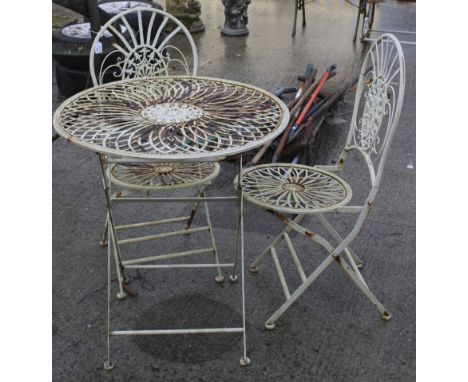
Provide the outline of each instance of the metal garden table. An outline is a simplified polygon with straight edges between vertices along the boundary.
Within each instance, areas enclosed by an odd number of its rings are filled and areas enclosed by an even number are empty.
[[[242,186],[238,188],[237,195],[229,196],[170,198],[144,198],[152,202],[182,202],[195,201],[238,202],[237,238],[240,242],[242,305],[242,326],[231,328],[181,329],[161,330],[112,330],[110,323],[110,288],[111,241],[115,247],[115,228],[112,217],[111,204],[137,202],[139,198],[122,197],[113,198],[109,191],[110,179],[105,167],[110,163],[151,163],[216,161],[228,156],[239,154],[239,177],[242,171],[242,153],[262,145],[278,136],[285,128],[289,119],[288,109],[277,97],[257,87],[223,79],[183,76],[139,78],[109,83],[86,90],[68,99],[56,110],[53,120],[54,129],[68,141],[95,152],[99,155],[111,239],[108,246],[108,312],[107,359],[103,367],[110,369],[114,366],[110,358],[110,336],[131,335],[185,334],[208,333],[243,333],[243,354],[240,365],[248,365],[250,361],[246,353],[244,263],[243,222],[243,207]],[[212,264],[122,264],[119,253],[114,249],[117,272],[127,269],[169,268],[191,268],[226,267],[232,269],[230,281],[237,281],[236,264],[238,249],[237,243],[233,262]],[[240,177],[237,184],[242,185]]]

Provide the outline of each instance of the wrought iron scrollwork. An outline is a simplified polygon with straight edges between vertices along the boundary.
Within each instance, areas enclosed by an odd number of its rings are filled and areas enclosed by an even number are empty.
[[[135,8],[135,9],[120,13],[105,24],[98,34],[93,44],[91,55],[91,74],[94,86],[115,80],[123,80],[133,78],[167,75],[196,75],[198,60],[196,48],[190,33],[181,22],[171,15],[158,9],[146,8]],[[175,45],[182,46],[189,45],[191,49],[184,52]],[[111,44],[102,38],[109,35],[114,36]],[[98,67],[96,57],[101,59]]]

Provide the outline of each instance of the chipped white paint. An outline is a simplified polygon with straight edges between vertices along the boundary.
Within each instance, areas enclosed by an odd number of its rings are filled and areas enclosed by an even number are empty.
[[[98,153],[122,156],[128,158],[161,161],[182,161],[213,160],[243,152],[258,147],[279,135],[286,127],[289,117],[289,112],[285,104],[276,97],[260,88],[232,81],[213,78],[178,76],[147,77],[114,82],[88,89],[66,100],[56,111],[54,117],[54,127],[63,137]],[[160,111],[169,105],[179,112],[164,117]],[[163,124],[156,123],[154,118],[159,119]],[[178,120],[184,108],[183,118]]]
[[[383,320],[389,320],[391,315],[370,290],[359,270],[363,261],[348,247],[358,234],[372,207],[378,190],[391,141],[398,123],[403,103],[405,84],[405,69],[403,52],[400,43],[393,35],[383,34],[375,41],[365,57],[357,89],[353,114],[347,141],[336,166],[319,166],[311,167],[286,164],[275,164],[256,166],[245,170],[242,174],[241,182],[246,200],[264,207],[270,211],[287,226],[249,267],[252,272],[258,272],[258,268],[271,253],[287,300],[264,322],[267,329],[274,329],[275,323],[286,311],[331,264],[338,264],[341,268],[379,311]],[[351,190],[344,180],[334,174],[343,171],[349,152],[354,150],[362,155],[369,171],[371,186],[369,193],[363,205],[348,206],[351,196]],[[288,235],[293,230],[325,248],[329,256],[308,276],[305,275],[298,256]],[[290,292],[276,253],[276,247],[282,240],[286,240],[289,251],[301,277],[303,283],[292,293]],[[342,237],[325,218],[324,212],[349,215],[354,213],[357,218],[348,235]],[[306,214],[317,218],[325,230],[338,244],[333,243],[318,233],[298,224]],[[282,213],[289,213],[296,216],[293,220]]]
[[[182,75],[197,74],[198,56],[195,44],[189,31],[177,18],[161,10],[148,7],[137,7],[119,13],[110,19],[101,29],[94,40],[90,55],[90,69],[92,80],[94,85],[102,84],[108,76],[121,80],[132,78],[178,74]],[[115,37],[111,47],[96,59],[94,45],[100,42],[107,32]],[[132,27],[126,18],[132,16],[138,20],[137,25]],[[120,26],[125,26],[127,33],[119,32]],[[186,45],[190,47],[184,53],[180,47]],[[166,32],[169,27],[170,32]]]

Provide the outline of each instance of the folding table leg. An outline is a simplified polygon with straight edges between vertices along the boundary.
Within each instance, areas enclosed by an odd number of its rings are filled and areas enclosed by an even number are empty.
[[[236,240],[234,258],[234,263],[231,274],[229,277],[230,282],[237,282],[238,278],[236,270],[238,253],[239,251],[239,241],[241,234],[241,223],[243,219],[243,212],[242,189],[242,181],[241,177],[242,167],[242,156],[239,156],[238,165],[237,193],[238,203],[238,213],[236,235]]]
[[[110,316],[111,291],[111,247],[109,244],[107,254],[107,334],[106,332],[107,338],[107,358],[104,364],[104,369],[108,370],[112,370],[114,368],[114,364],[111,360],[110,353],[110,336],[111,331]],[[107,217],[106,220],[107,222]]]
[[[238,215],[237,224],[236,235],[235,246],[234,263],[232,271],[230,275],[229,276],[229,281],[232,282],[236,282],[238,281],[238,277],[236,271],[236,265],[239,247],[240,230],[241,220],[241,214],[240,201],[238,204]]]
[[[119,291],[116,296],[120,300],[125,299],[126,295],[123,289],[123,284],[125,281],[124,270],[121,259],[120,254],[119,245],[116,239],[115,234],[115,230],[113,225],[112,220],[109,220],[110,236],[110,240],[108,243],[108,248],[112,245],[115,261],[117,278],[119,289]]]
[[[241,278],[242,300],[242,309],[243,331],[243,355],[240,360],[241,366],[246,366],[250,365],[251,361],[247,356],[246,328],[245,309],[245,276],[244,253],[244,237],[243,214],[243,199],[242,184],[240,181],[238,184],[240,188],[240,242],[241,250],[240,248],[241,262]],[[242,156],[240,160],[242,166]]]
[[[242,306],[242,328],[201,329],[149,330],[140,330],[112,331],[110,322],[111,282],[111,273],[110,264],[111,252],[113,251],[115,259],[118,281],[119,279],[119,294],[125,295],[122,288],[123,276],[123,268],[119,248],[119,242],[115,236],[116,229],[122,229],[124,226],[115,227],[113,223],[113,219],[111,207],[110,186],[106,181],[105,158],[100,156],[103,186],[106,198],[107,215],[106,219],[108,234],[108,276],[107,317],[107,358],[104,364],[104,368],[108,370],[114,369],[114,364],[111,360],[110,343],[110,336],[117,335],[175,334],[190,333],[206,333],[229,332],[243,332],[243,351],[240,360],[240,365],[245,366],[250,365],[250,360],[247,356],[246,322],[245,301],[245,272],[244,249],[243,200],[242,188],[241,186],[237,196],[239,208],[238,231],[236,241],[240,241],[240,251],[236,251],[235,257],[240,252]],[[218,256],[208,207],[208,203],[204,201],[205,212],[212,242],[212,246],[214,250],[215,264],[193,264],[192,266],[200,266],[205,267],[212,266],[217,269],[217,275],[216,280],[220,282],[222,278],[221,271],[221,267],[229,267],[233,269],[233,274],[237,278],[235,262],[227,264],[221,264]],[[198,196],[207,197],[204,188]],[[169,265],[168,267],[176,268],[176,265]],[[194,210],[199,207],[197,206],[191,209]],[[146,265],[138,265],[142,268]],[[127,267],[132,268],[132,266],[126,265]],[[158,266],[151,266],[155,268]]]
[[[110,191],[108,183],[106,179],[106,172],[105,167],[104,160],[100,154],[99,157],[101,167],[103,187],[106,200],[107,216],[106,220],[108,225],[108,230],[110,230],[110,234],[113,247],[116,265],[117,278],[119,287],[119,291],[117,294],[117,299],[124,299],[126,296],[125,292],[123,291],[124,271],[121,258],[120,253],[119,245],[117,241],[115,231],[115,227],[113,223],[111,208],[111,202]],[[110,243],[108,239],[108,246],[110,246]]]
[[[205,212],[207,223],[209,227],[209,234],[211,239],[213,250],[214,248],[213,253],[215,260],[215,264],[220,264],[216,245],[214,237],[212,224],[211,221],[209,211],[208,204],[205,200],[204,202]],[[217,275],[214,280],[218,283],[223,283],[224,279],[221,272],[221,269],[218,265],[217,270]],[[206,194],[204,190],[201,194],[202,197],[206,197]]]
[[[376,297],[370,290],[366,284],[362,281],[345,261],[341,256],[336,257],[337,262],[344,271],[351,279],[355,284],[365,295],[376,308],[380,312],[382,320],[387,321],[391,319],[391,315],[388,310],[384,307]]]

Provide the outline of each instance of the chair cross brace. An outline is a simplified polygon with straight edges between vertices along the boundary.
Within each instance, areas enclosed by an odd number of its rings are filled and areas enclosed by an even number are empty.
[[[353,282],[365,295],[381,314],[382,319],[386,321],[390,319],[391,315],[370,290],[359,270],[363,265],[361,260],[349,247],[340,245],[336,248],[327,240],[318,234],[307,229],[299,224],[304,215],[299,215],[291,219],[280,213],[273,211],[269,211],[287,226],[273,241],[255,261],[249,267],[250,271],[254,273],[258,272],[258,267],[265,260],[268,255],[272,256],[286,300],[265,322],[265,327],[270,330],[274,329],[276,322],[282,315],[304,292],[332,263],[336,263]],[[291,229],[325,248],[329,254],[325,260],[307,277],[304,271],[299,258],[288,233]],[[301,278],[302,283],[292,294],[289,289],[275,248],[284,239]],[[334,239],[343,244],[344,240],[325,218],[322,214],[316,214],[317,218]],[[348,262],[345,258],[342,253],[346,255]]]

